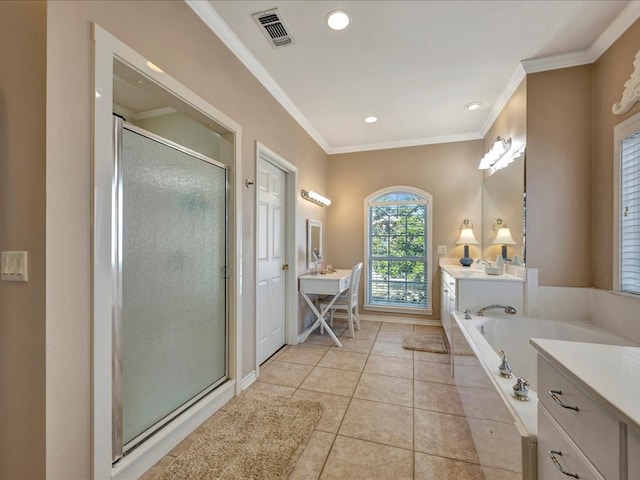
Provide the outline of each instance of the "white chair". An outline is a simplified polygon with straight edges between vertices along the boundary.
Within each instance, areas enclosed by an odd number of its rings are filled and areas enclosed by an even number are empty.
[[[348,321],[351,337],[355,337],[354,330],[354,319],[355,325],[360,330],[360,323],[358,305],[358,299],[359,285],[363,264],[364,263],[360,262],[353,266],[349,282],[349,288],[342,294],[338,298],[332,306],[330,312],[329,324],[333,327],[333,318],[335,310],[343,310],[347,312],[348,317]],[[329,305],[329,300],[320,299],[320,306],[322,310]]]

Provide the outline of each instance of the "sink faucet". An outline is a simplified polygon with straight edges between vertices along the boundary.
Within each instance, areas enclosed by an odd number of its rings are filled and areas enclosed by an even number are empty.
[[[482,316],[483,316],[483,312],[487,310],[499,308],[504,309],[504,312],[508,314],[516,314],[517,312],[515,308],[508,305],[504,305],[496,304],[495,305],[491,305],[483,307],[478,310],[477,315]]]
[[[477,264],[482,264],[490,266],[491,264],[492,263],[488,261],[483,258],[481,258],[476,261]]]

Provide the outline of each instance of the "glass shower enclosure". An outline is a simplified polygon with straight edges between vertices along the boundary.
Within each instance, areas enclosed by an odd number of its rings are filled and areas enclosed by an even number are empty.
[[[114,116],[115,166],[113,205],[116,236],[112,256],[112,275],[115,293],[113,315],[113,398],[112,461],[116,462],[226,380],[228,376],[227,239],[228,172],[225,165],[145,131]]]

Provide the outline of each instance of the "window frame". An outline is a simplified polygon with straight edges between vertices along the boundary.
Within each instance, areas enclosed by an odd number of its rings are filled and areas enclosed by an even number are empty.
[[[432,251],[433,217],[433,197],[430,193],[418,188],[404,185],[397,185],[378,190],[367,196],[364,200],[364,265],[363,269],[364,291],[363,310],[396,313],[433,315],[432,299],[433,295],[433,279],[432,275],[433,269],[432,263],[433,257]],[[394,192],[400,192],[419,196],[424,198],[426,207],[425,211],[426,219],[426,265],[425,275],[427,287],[426,297],[427,307],[419,306],[408,306],[370,304],[370,277],[369,273],[370,259],[370,224],[369,209],[371,201],[376,198]]]
[[[623,140],[628,137],[640,132],[640,112],[617,124],[614,128],[614,135],[613,142],[614,146],[613,167],[613,260],[613,290],[617,293],[635,298],[640,298],[640,285],[638,285],[638,291],[634,292],[621,289],[622,260],[621,255],[621,222],[620,218],[621,212],[622,181],[621,174],[622,169],[621,146]]]

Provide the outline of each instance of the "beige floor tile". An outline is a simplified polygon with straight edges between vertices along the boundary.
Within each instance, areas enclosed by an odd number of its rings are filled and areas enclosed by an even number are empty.
[[[513,420],[503,402],[495,390],[490,390],[482,388],[458,386],[457,389],[463,408],[465,416],[469,418],[474,418],[499,421],[512,424]]]
[[[428,325],[414,325],[414,332],[419,333],[437,333],[444,334],[444,330],[442,326]]]
[[[376,337],[376,341],[382,342],[386,342],[397,343],[402,344],[406,332],[402,331],[388,330],[380,331]]]
[[[365,400],[354,399],[350,403],[339,431],[340,435],[347,436],[407,449],[413,449],[413,408]]]
[[[325,331],[325,335],[311,335],[306,339],[304,343],[310,346],[325,346],[330,347],[335,345],[335,344],[329,335]]]
[[[393,331],[398,332],[413,332],[413,324],[405,323],[383,322],[380,328],[380,333]]]
[[[514,424],[485,420],[469,418],[467,420],[476,448],[482,466],[507,470],[515,472],[520,472],[522,468],[521,445],[521,438]]]
[[[411,480],[413,476],[413,451],[382,445],[356,439],[343,437],[338,435],[330,452],[320,480],[354,480],[358,479],[375,480]]]
[[[415,435],[414,444],[415,451],[474,463],[479,463],[479,459],[467,421],[464,417],[418,409],[414,409],[414,429]]]
[[[475,356],[471,355],[455,355],[454,359],[455,365],[467,365],[480,367],[480,363],[479,361]]]
[[[309,346],[300,346],[296,345],[290,347],[278,357],[278,360],[294,363],[316,366],[328,349],[324,348],[313,348]]]
[[[291,474],[289,475],[288,480],[315,480],[319,478],[323,466],[328,455],[334,440],[335,434],[328,433],[316,430],[312,434],[310,439],[297,462]]]
[[[414,379],[417,380],[448,384],[453,385],[455,384],[455,378],[451,376],[451,370],[450,365],[442,363],[414,360]]]
[[[413,407],[413,382],[411,379],[399,378],[363,373],[358,384],[353,396],[357,398],[381,402],[410,407]]]
[[[483,471],[479,465],[450,459],[416,452],[415,455],[415,480],[486,480]]]
[[[352,338],[349,336],[343,336],[339,339],[342,344],[342,347],[335,346],[332,348],[338,348],[345,351],[350,351],[360,353],[368,354],[370,351],[374,342],[371,340],[365,340],[357,338]]]
[[[390,376],[413,379],[413,361],[409,359],[390,357],[375,355],[369,355],[366,365],[364,369],[364,373]]]
[[[293,398],[310,400],[323,403],[325,408],[321,418],[315,428],[324,432],[337,433],[343,419],[348,406],[351,400],[350,397],[342,396],[310,390],[298,389]]]
[[[298,387],[312,370],[315,367],[308,365],[304,365],[276,360],[260,371],[260,375],[257,381],[264,383],[269,383],[291,387]]]
[[[403,358],[413,359],[413,351],[409,350],[403,349],[401,344],[397,343],[376,341],[373,346],[371,350],[371,354],[377,355],[390,356],[394,357]]]
[[[372,341],[376,340],[377,334],[378,336],[378,331],[374,329],[361,329],[355,329],[355,339],[360,340]],[[341,335],[341,339],[347,337],[345,338],[350,338],[350,332],[347,328]]]
[[[293,387],[288,387],[286,386],[267,383],[264,383],[260,381],[256,381],[248,388],[251,390],[256,390],[265,391],[279,395],[286,396],[288,397],[293,395],[293,393],[297,390]]]
[[[360,377],[360,373],[356,372],[319,367],[315,367],[305,380],[299,387],[303,389],[335,394],[336,395],[351,396]]]
[[[440,363],[450,364],[450,358],[449,354],[442,354],[429,352],[419,351],[414,351],[414,360],[425,361]]]
[[[329,350],[318,364],[321,367],[331,368],[361,372],[363,369],[368,357],[367,353],[361,353],[343,350],[338,348],[334,348]]]
[[[366,320],[361,319],[360,323],[361,325],[361,329],[366,330],[374,330],[378,331],[382,325],[382,321]]]
[[[457,386],[440,383],[416,381],[414,383],[414,407],[422,409],[458,415],[464,415],[463,407],[458,394]]]

